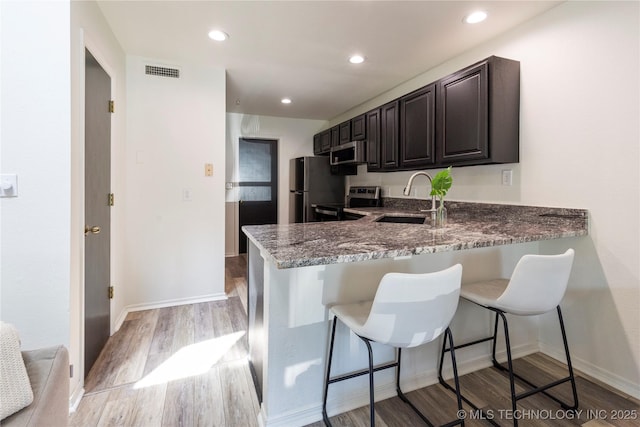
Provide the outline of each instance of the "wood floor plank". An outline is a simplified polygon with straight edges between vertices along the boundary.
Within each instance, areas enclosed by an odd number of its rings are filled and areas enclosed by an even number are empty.
[[[173,337],[172,348],[171,350],[173,354],[194,343],[195,326],[194,325],[194,305],[182,305],[177,307],[176,308],[176,313],[175,324],[173,327],[174,332]]]
[[[220,378],[223,394],[225,418],[225,422],[227,426],[257,426],[257,415],[254,411],[251,401],[251,395],[256,393],[253,389],[249,388],[245,372],[240,362],[235,363],[226,363],[219,366]]]
[[[194,425],[194,378],[183,379],[172,381],[167,385],[164,403],[164,408],[161,425],[169,427],[185,427]]]
[[[225,418],[223,394],[218,367],[214,366],[207,372],[195,378],[194,413],[194,425],[199,426],[225,426]]]
[[[116,378],[126,359],[129,343],[133,336],[132,332],[136,329],[139,319],[133,319],[135,320],[125,321],[119,330],[109,338],[106,344],[88,375],[85,384],[85,389],[87,393],[106,389],[114,386]]]
[[[124,427],[131,426],[131,415],[135,406],[137,391],[125,386],[108,391],[108,398],[104,405],[104,409],[100,418],[97,424],[98,427],[107,427],[120,426]]]
[[[167,384],[160,384],[142,388],[138,390],[136,404],[131,413],[131,426],[161,426],[166,394]]]
[[[149,352],[158,318],[158,310],[148,310],[141,313],[137,318],[137,324],[135,329],[132,333],[130,344],[127,349],[126,356],[121,362],[121,365],[117,375],[114,379],[114,385],[125,384],[137,381],[142,377]]]
[[[109,392],[100,392],[89,395],[85,395],[82,399],[76,411],[71,415],[69,423],[70,427],[76,427],[95,426],[98,424],[108,398]]]
[[[175,323],[176,325],[177,307],[166,307],[168,308],[161,309],[158,316],[157,322],[149,352],[150,354],[154,354],[171,352],[173,342]]]
[[[376,402],[375,407],[376,412],[388,427],[419,426],[424,424],[420,417],[413,411],[409,408],[397,397],[393,397],[379,402]]]
[[[370,422],[369,405],[356,409],[347,413],[349,420],[349,425],[353,427],[370,427]],[[375,417],[375,425],[379,427],[388,427],[388,426],[376,411],[374,415]]]
[[[213,317],[211,311],[211,305],[207,302],[194,304],[194,314],[195,318],[194,323],[194,342],[200,342],[214,338],[214,328]]]

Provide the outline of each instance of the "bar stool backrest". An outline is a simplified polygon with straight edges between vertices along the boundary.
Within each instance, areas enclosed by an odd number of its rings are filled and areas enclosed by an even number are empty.
[[[506,312],[521,315],[533,315],[545,313],[556,308],[565,294],[574,257],[574,249],[568,249],[564,254],[554,255],[526,255],[521,258],[515,268],[508,285],[496,302],[496,307]]]
[[[413,347],[432,341],[440,336],[447,328],[457,308],[460,290],[462,269],[460,263],[439,272],[421,274],[401,273],[388,273],[381,279],[368,317],[363,327],[361,335],[374,341],[402,348]]]

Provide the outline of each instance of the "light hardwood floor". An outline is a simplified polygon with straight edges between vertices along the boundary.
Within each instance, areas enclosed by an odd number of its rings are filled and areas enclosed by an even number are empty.
[[[203,303],[130,313],[118,332],[111,337],[88,376],[85,385],[86,393],[77,410],[70,418],[70,426],[97,426],[217,426],[242,427],[257,426],[258,403],[246,359],[246,345],[243,334],[246,330],[246,259],[242,256],[226,259],[225,288],[229,298],[225,301]],[[523,415],[535,418],[520,421],[522,426],[640,426],[640,404],[580,373],[578,380],[581,416],[575,419],[556,419],[565,415],[554,402],[540,394],[518,402]],[[507,376],[489,368],[461,377],[464,393],[479,406],[492,412],[498,425],[512,425],[501,410],[509,408]],[[434,423],[444,423],[456,415],[455,397],[438,384],[406,394]],[[394,427],[424,425],[398,397],[376,403],[376,425]],[[564,365],[542,354],[534,354],[516,361],[516,369],[537,382],[562,377]],[[330,418],[334,426],[365,426],[369,424],[368,406]],[[571,398],[568,384],[555,388],[553,393],[565,400]],[[635,410],[636,419],[612,420],[613,415],[625,415],[625,410],[631,419]],[[486,421],[468,420],[467,426],[489,425]],[[319,427],[324,424],[318,421],[309,427]],[[550,412],[534,412],[542,409]]]

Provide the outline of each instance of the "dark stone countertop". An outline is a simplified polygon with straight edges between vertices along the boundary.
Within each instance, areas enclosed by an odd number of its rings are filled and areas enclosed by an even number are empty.
[[[352,262],[476,248],[588,235],[588,210],[573,209],[447,201],[448,221],[444,228],[436,228],[427,224],[403,224],[374,222],[383,215],[429,215],[418,210],[429,206],[429,201],[410,199],[384,199],[385,207],[373,208],[349,208],[344,210],[364,215],[360,220],[296,224],[244,226],[243,231],[267,259],[281,269]]]

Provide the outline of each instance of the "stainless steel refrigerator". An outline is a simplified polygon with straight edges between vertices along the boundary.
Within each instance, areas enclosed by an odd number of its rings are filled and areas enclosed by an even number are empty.
[[[328,156],[320,156],[316,157],[301,157],[290,160],[289,223],[311,222],[315,221],[313,204],[333,204],[344,203],[345,191],[345,176],[331,174],[331,169]]]

